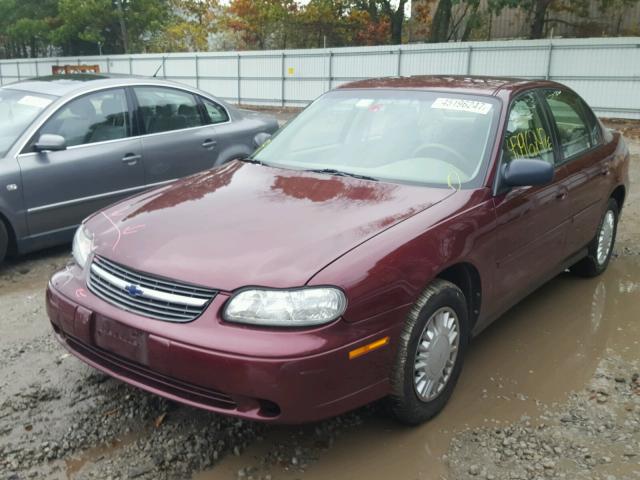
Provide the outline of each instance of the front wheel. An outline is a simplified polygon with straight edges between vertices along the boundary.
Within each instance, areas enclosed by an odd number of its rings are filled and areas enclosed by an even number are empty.
[[[468,319],[467,304],[463,292],[452,283],[441,279],[436,279],[424,291],[410,312],[400,337],[398,352],[391,376],[392,392],[389,400],[392,414],[400,422],[411,425],[423,423],[438,414],[444,407],[452,393],[462,368],[463,358],[468,340]]]
[[[588,253],[586,257],[578,262],[570,268],[571,272],[584,277],[594,277],[600,275],[607,267],[611,258],[616,237],[619,212],[619,208],[615,199],[610,198],[596,234],[588,246]]]

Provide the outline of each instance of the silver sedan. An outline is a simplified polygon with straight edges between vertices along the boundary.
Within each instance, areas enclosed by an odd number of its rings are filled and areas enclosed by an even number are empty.
[[[84,217],[126,196],[232,160],[247,157],[278,128],[277,120],[270,116],[236,108],[204,92],[184,85],[156,79],[99,75],[47,76],[0,87],[0,263],[8,250],[19,254],[70,241],[77,226]]]

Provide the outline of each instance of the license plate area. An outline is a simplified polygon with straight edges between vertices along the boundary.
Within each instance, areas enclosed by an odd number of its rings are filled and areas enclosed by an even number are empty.
[[[96,346],[114,354],[141,364],[146,365],[148,356],[147,349],[147,335],[146,333],[106,317],[97,314],[95,318],[94,341]]]

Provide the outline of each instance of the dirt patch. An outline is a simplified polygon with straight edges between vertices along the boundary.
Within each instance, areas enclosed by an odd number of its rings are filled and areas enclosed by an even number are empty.
[[[622,119],[615,119],[603,118],[602,121],[607,127],[620,131],[627,139],[632,140],[640,140],[640,120]]]
[[[637,379],[640,339],[640,190],[631,189],[622,215],[614,258],[607,273],[596,279],[582,280],[563,273],[496,322],[472,344],[460,382],[447,409],[432,422],[410,430],[390,421],[379,404],[321,423],[298,427],[273,427],[235,420],[185,407],[135,389],[92,370],[68,354],[53,338],[44,309],[44,288],[51,273],[69,262],[68,246],[12,261],[0,268],[0,458],[0,478],[84,479],[95,478],[185,479],[194,474],[197,479],[366,479],[564,478],[638,479],[638,457],[628,453],[640,453],[640,433]],[[632,142],[632,186],[640,182],[640,142]]]

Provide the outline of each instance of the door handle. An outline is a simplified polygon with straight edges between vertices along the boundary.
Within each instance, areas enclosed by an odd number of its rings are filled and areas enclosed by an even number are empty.
[[[210,139],[206,139],[202,144],[202,147],[206,149],[212,149],[216,147],[217,143],[215,140]]]
[[[131,154],[127,154],[122,158],[122,162],[126,164],[127,165],[131,166],[135,165],[142,157],[138,154],[129,153]]]
[[[609,165],[607,165],[603,167],[600,173],[601,173],[602,176],[607,176],[609,175],[611,171]]]

